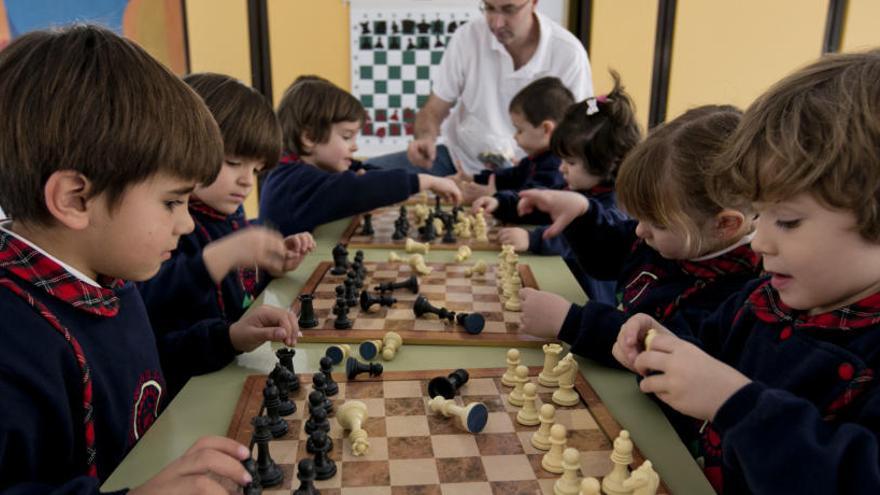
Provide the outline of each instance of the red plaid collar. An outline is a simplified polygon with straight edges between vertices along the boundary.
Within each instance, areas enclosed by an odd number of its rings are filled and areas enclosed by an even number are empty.
[[[280,160],[280,164],[291,164],[300,161],[300,156],[296,153],[290,151],[283,154]]]
[[[225,220],[228,216],[212,207],[195,197],[191,197],[188,206],[190,211],[201,214],[211,219],[218,220]]]
[[[759,320],[769,323],[796,323],[800,327],[810,327],[820,329],[845,331],[869,327],[880,323],[880,293],[873,294],[845,307],[836,309],[829,312],[813,315],[806,311],[793,309],[785,305],[779,297],[778,293],[767,280],[756,288],[749,297],[746,303],[751,309]]]
[[[757,272],[759,264],[761,259],[759,254],[752,250],[749,244],[744,244],[719,256],[700,261],[695,261],[685,260],[679,261],[680,268],[686,273],[702,279],[712,279],[721,276],[746,272]]]
[[[119,311],[119,300],[114,289],[122,285],[122,280],[102,276],[97,280],[101,287],[96,287],[81,280],[66,270],[56,262],[7,232],[0,230],[0,267],[32,285],[40,288],[52,296],[76,308],[99,316],[114,317]]]
[[[613,192],[614,188],[613,183],[609,182],[603,182],[596,185],[585,191],[584,194],[589,197],[593,197]]]

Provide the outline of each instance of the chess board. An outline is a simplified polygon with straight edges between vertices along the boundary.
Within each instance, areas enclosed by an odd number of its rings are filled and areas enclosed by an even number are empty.
[[[468,262],[462,264],[438,262],[425,263],[434,270],[429,276],[419,275],[420,294],[426,297],[432,305],[458,312],[478,312],[485,317],[486,323],[482,333],[475,335],[468,334],[463,328],[431,315],[415,318],[412,308],[417,295],[405,289],[394,290],[393,295],[398,302],[390,308],[374,306],[369,313],[364,313],[358,305],[351,308],[348,316],[353,322],[353,328],[346,330],[336,330],[333,325],[335,317],[332,311],[336,298],[335,287],[344,281],[345,277],[330,274],[331,262],[320,262],[299,293],[315,295],[313,304],[318,322],[318,327],[302,330],[301,342],[335,342],[358,343],[370,339],[381,339],[387,331],[394,331],[400,334],[404,342],[403,353],[407,344],[481,345],[538,347],[550,341],[518,331],[521,313],[503,310],[496,283],[496,263],[488,264],[487,273],[467,278],[463,271],[474,263]],[[375,286],[382,282],[401,281],[414,274],[408,264],[368,261],[364,263],[367,273],[363,286],[373,292]],[[528,265],[520,264],[518,268],[524,287],[538,288],[537,283]],[[293,304],[294,311],[299,314],[299,301],[297,297]]]
[[[377,208],[371,212],[374,234],[370,236],[361,234],[363,215],[357,215],[352,218],[351,222],[342,235],[340,242],[351,248],[369,248],[402,249],[406,242],[406,238],[398,240],[392,239],[394,231],[394,223],[399,215],[399,205]],[[431,249],[444,250],[457,250],[460,245],[467,245],[473,250],[484,250],[497,251],[501,249],[501,244],[497,237],[502,226],[492,215],[485,215],[487,231],[488,242],[477,242],[473,237],[469,239],[457,238],[455,243],[442,243],[443,236],[439,235],[431,243]],[[421,242],[415,223],[415,217],[412,209],[408,207],[407,215],[410,223],[409,237]],[[452,208],[444,208],[447,212]],[[408,201],[408,205],[415,204]]]
[[[315,482],[322,495],[353,494],[553,494],[553,485],[559,476],[541,468],[543,453],[531,445],[530,438],[538,426],[523,426],[516,422],[517,409],[506,402],[510,389],[499,382],[504,369],[472,369],[468,383],[461,388],[455,400],[460,405],[477,401],[483,402],[489,410],[488,426],[479,434],[467,433],[456,426],[455,419],[432,413],[428,406],[427,383],[433,377],[446,375],[452,370],[387,372],[381,377],[339,383],[339,394],[333,397],[334,411],[347,400],[359,400],[366,404],[369,416],[363,427],[369,436],[370,448],[364,457],[353,457],[349,439],[334,417],[330,418],[333,447],[329,455],[337,464],[337,473],[332,479]],[[580,476],[592,476],[599,479],[611,470],[612,441],[621,432],[621,427],[589,384],[578,374],[575,385],[582,402],[572,407],[557,406],[555,420],[567,427],[567,446],[580,450]],[[301,373],[302,387],[291,398],[297,406],[296,414],[286,418],[289,428],[288,434],[269,443],[271,455],[284,473],[283,484],[263,490],[264,495],[288,494],[300,484],[295,476],[296,463],[306,455],[304,425],[307,415],[306,397],[311,390],[311,377]],[[253,432],[250,421],[260,410],[266,376],[253,375],[247,379],[226,435],[248,446]],[[533,366],[530,370],[531,381],[536,384],[540,401],[548,403],[554,390],[538,384],[535,378],[542,368]],[[632,470],[645,461],[635,437]],[[669,494],[668,488],[662,484],[658,493]]]

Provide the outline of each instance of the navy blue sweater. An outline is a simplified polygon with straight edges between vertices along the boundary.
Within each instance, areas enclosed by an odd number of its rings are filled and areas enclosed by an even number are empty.
[[[495,186],[497,191],[510,190],[520,190],[536,188],[561,189],[566,186],[564,178],[559,170],[561,159],[547,150],[534,156],[523,157],[517,165],[512,167],[494,170],[484,170],[474,176],[474,182],[484,185],[488,184],[490,176],[495,175]]]
[[[707,473],[712,481],[723,481],[724,493],[769,493],[880,494],[880,392],[876,380],[880,366],[880,294],[874,294],[848,307],[814,316],[787,308],[767,280],[750,283],[719,307],[690,337],[708,353],[738,370],[754,381],[733,395],[720,409],[703,437],[707,453],[720,455],[721,473]],[[718,468],[709,456],[707,468]]]
[[[350,170],[340,173],[330,173],[301,161],[289,154],[270,173],[262,185],[260,196],[260,214],[261,220],[279,229],[285,236],[301,232],[310,231],[322,224],[403,201],[419,191],[418,175],[402,170],[371,170],[367,167],[368,172],[360,176]]]
[[[564,233],[581,266],[587,274],[601,280],[617,280],[618,292],[622,293],[622,310],[613,305],[589,301],[583,306],[572,304],[557,338],[571,344],[573,352],[612,366],[619,366],[610,351],[622,324],[634,313],[647,313],[674,330],[680,326],[697,325],[726,299],[759,274],[759,258],[746,244],[716,258],[700,262],[686,262],[665,259],[651,247],[639,240],[635,233],[636,220],[620,221],[609,216],[604,206],[594,199],[590,199],[588,212],[570,224]]]
[[[587,295],[589,300],[610,305],[617,305],[616,287],[617,283],[613,280],[599,280],[586,274],[580,265],[575,254],[566,239],[561,235],[551,239],[543,239],[543,235],[548,226],[534,228],[529,234],[529,252],[541,255],[560,255]],[[610,224],[627,221],[628,217],[617,208],[615,192],[609,187],[601,187],[582,192],[586,196],[593,199],[604,207],[602,214],[608,217],[606,221]]]

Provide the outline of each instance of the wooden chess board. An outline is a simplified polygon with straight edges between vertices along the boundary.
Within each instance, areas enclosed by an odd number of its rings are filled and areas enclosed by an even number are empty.
[[[369,436],[370,448],[364,457],[352,456],[350,442],[334,416],[330,418],[333,447],[329,455],[337,464],[337,473],[332,479],[315,482],[322,495],[351,494],[553,494],[553,485],[560,476],[546,471],[540,466],[544,452],[536,449],[529,442],[538,426],[522,426],[515,420],[518,409],[506,402],[511,388],[501,384],[500,378],[505,369],[471,369],[469,382],[460,389],[455,401],[461,405],[476,401],[483,402],[489,410],[488,426],[479,434],[467,433],[456,426],[455,419],[432,413],[428,405],[427,384],[432,377],[447,375],[451,370],[387,372],[381,377],[339,383],[339,394],[333,397],[334,411],[347,400],[359,400],[366,404],[369,416],[363,427]],[[567,427],[567,446],[580,450],[580,476],[592,476],[600,479],[611,470],[612,441],[622,429],[590,386],[579,373],[574,386],[582,401],[573,407],[556,406],[555,421]],[[263,490],[264,495],[288,494],[300,484],[295,475],[296,463],[306,455],[304,425],[308,417],[306,398],[311,389],[311,377],[301,373],[301,388],[291,398],[297,406],[296,413],[286,419],[289,426],[288,434],[269,443],[271,455],[284,473],[283,484]],[[250,421],[260,410],[266,375],[253,375],[247,379],[226,435],[248,446],[253,432]],[[540,401],[548,403],[554,389],[537,384],[536,376],[542,368],[533,366],[530,370],[531,381],[536,384]],[[636,437],[631,469],[640,466],[644,459],[638,449]],[[662,484],[658,493],[669,494],[667,487]]]
[[[346,330],[336,330],[333,325],[335,316],[332,312],[336,297],[335,287],[344,281],[345,277],[330,274],[331,262],[320,262],[299,293],[314,295],[314,308],[319,325],[313,329],[302,329],[301,342],[338,342],[357,343],[370,339],[381,339],[387,331],[394,331],[400,334],[404,342],[403,353],[407,344],[479,345],[512,347],[517,346],[538,347],[550,341],[521,332],[519,328],[521,313],[503,310],[496,279],[497,264],[488,264],[487,273],[467,278],[463,272],[474,263],[427,262],[434,271],[428,276],[419,275],[420,294],[426,297],[432,305],[458,312],[481,313],[487,322],[481,334],[473,335],[466,333],[463,328],[431,315],[415,318],[412,308],[417,295],[405,289],[394,290],[393,295],[398,302],[391,307],[374,306],[369,314],[362,312],[359,306],[351,307],[348,317],[353,321],[353,328]],[[363,287],[373,293],[375,286],[382,282],[391,282],[404,280],[414,274],[407,263],[376,262],[368,261],[364,263],[367,273]],[[524,287],[538,288],[536,280],[528,265],[520,264],[518,268]],[[294,312],[300,313],[298,297],[293,304]]]
[[[349,249],[354,248],[369,248],[402,249],[406,242],[406,238],[398,240],[392,239],[395,221],[399,216],[399,205],[378,208],[372,211],[372,223],[374,231],[374,235],[365,235],[361,234],[363,215],[356,215],[343,233],[340,242],[347,245]],[[443,236],[439,235],[431,243],[431,249],[446,250],[457,250],[460,245],[467,245],[473,250],[500,250],[501,244],[498,238],[501,225],[493,216],[485,215],[487,225],[487,232],[488,242],[477,242],[473,237],[469,239],[457,238],[455,243],[442,243]],[[408,237],[421,242],[415,223],[415,217],[412,209],[413,203],[407,202],[407,215],[410,222]],[[452,207],[445,207],[444,211],[450,211]]]

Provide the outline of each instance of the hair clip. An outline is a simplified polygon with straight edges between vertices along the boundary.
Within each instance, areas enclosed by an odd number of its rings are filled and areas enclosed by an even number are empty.
[[[587,107],[586,112],[586,116],[591,116],[599,112],[599,110],[597,102],[597,98],[591,97],[586,100]]]
[[[601,95],[595,98],[598,103],[606,104],[609,100],[608,95]]]

